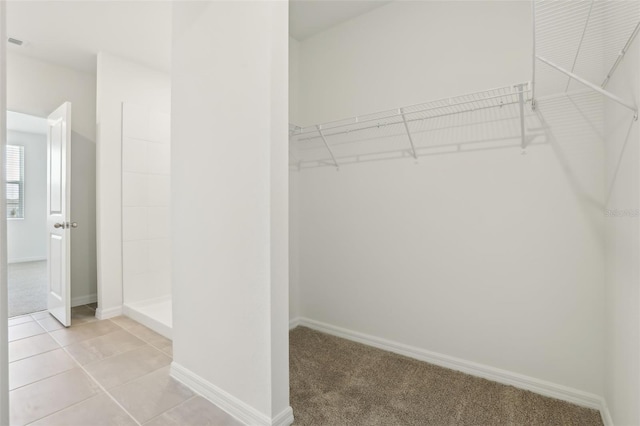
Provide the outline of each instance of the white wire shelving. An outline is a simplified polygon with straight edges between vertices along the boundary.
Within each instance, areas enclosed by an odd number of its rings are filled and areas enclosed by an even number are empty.
[[[383,155],[392,151],[416,159],[425,147],[417,140],[429,130],[435,132],[435,128],[427,129],[428,124],[448,117],[465,116],[467,126],[477,126],[485,120],[478,120],[474,123],[472,116],[485,111],[485,118],[490,110],[509,111],[509,114],[489,114],[494,122],[500,115],[509,116],[509,120],[518,122],[516,134],[511,130],[511,140],[515,136],[519,141],[519,147],[523,149],[527,146],[527,139],[525,121],[525,107],[531,100],[531,84],[527,82],[509,86],[463,95],[428,102],[306,127],[290,125],[290,146],[296,147],[295,154],[291,148],[291,162],[299,168],[307,166],[332,166],[338,169],[342,162],[335,150],[341,149],[343,156],[348,160],[358,156],[357,147],[366,143],[368,152]],[[320,156],[303,159],[300,152],[321,150]],[[459,142],[456,149],[462,149]]]
[[[329,166],[339,170],[340,166],[368,159],[409,158],[417,159],[432,152],[459,152],[491,141],[498,142],[503,147],[518,147],[523,150],[530,145],[549,142],[539,142],[540,129],[547,128],[535,111],[538,101],[546,101],[559,97],[566,97],[569,105],[575,105],[574,99],[584,98],[585,91],[601,95],[632,111],[637,121],[638,106],[624,94],[616,95],[606,88],[640,31],[640,0],[532,0],[533,26],[532,81],[380,112],[307,127],[290,126],[290,166],[295,169]]]
[[[533,48],[533,107],[540,96],[573,92],[577,89],[585,87],[602,95],[632,111],[637,118],[638,107],[635,103],[607,90],[607,85],[640,31],[640,3],[636,0],[533,0],[534,39]]]

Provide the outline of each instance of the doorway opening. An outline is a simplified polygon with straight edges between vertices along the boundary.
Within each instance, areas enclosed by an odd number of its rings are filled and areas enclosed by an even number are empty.
[[[47,267],[46,220],[47,120],[40,117],[9,111],[7,115],[6,179],[7,221],[8,279],[8,317],[14,317],[41,311],[47,309]]]

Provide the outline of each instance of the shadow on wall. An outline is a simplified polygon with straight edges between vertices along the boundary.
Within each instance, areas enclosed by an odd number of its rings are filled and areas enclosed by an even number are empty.
[[[412,159],[415,148],[416,161],[421,157],[506,149],[522,150],[523,154],[543,146],[549,146],[560,165],[573,192],[583,207],[597,237],[602,239],[602,224],[605,201],[604,166],[604,102],[599,94],[589,91],[580,91],[562,95],[538,99],[536,109],[532,110],[529,100],[524,107],[525,149],[522,148],[520,105],[516,102],[476,107],[468,111],[444,113],[436,117],[415,116],[407,122],[411,136],[409,136],[401,115],[389,118],[388,114],[378,119],[373,114],[360,123],[331,123],[322,133],[316,128],[291,127],[290,170],[297,171],[308,168],[341,166],[394,159]]]
[[[97,269],[96,244],[96,143],[72,130],[71,135],[72,146],[71,151],[72,173],[71,198],[71,221],[79,223],[78,227],[71,232],[71,265],[72,305],[83,304],[94,302],[97,296]]]

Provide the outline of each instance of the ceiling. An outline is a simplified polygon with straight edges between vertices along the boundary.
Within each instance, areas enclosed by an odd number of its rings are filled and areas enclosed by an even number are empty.
[[[150,67],[168,72],[170,68],[171,54],[171,1],[120,1],[116,0],[54,1],[16,1],[7,1],[8,25],[8,36],[25,42],[23,46],[10,45],[8,50],[83,71],[94,72],[96,68],[96,55],[101,51],[112,53]],[[370,11],[390,2],[383,0],[292,0],[290,4],[290,35],[301,41],[338,24]]]
[[[21,54],[38,58],[84,71],[94,71],[96,67],[96,56],[98,52],[103,51],[118,55],[159,70],[169,71],[171,56],[171,3],[163,1],[7,1],[7,36],[25,41],[25,45],[19,47],[9,44],[9,49]]]
[[[36,117],[31,115],[9,111],[7,111],[7,130],[19,131],[21,132],[41,134],[46,135],[48,127],[46,118]]]
[[[289,27],[291,36],[297,40],[301,41],[357,16],[364,14],[374,9],[389,3],[391,1],[379,0],[291,0],[290,5]]]

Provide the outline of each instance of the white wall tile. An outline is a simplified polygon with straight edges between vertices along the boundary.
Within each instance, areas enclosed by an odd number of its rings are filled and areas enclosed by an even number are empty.
[[[126,294],[126,303],[130,303],[144,300],[149,298],[150,291],[154,285],[151,279],[151,274],[147,273],[143,273],[139,274],[125,274],[123,278],[123,283]]]
[[[148,175],[148,197],[147,201],[149,206],[169,206],[170,200],[170,177],[165,175]]]
[[[147,239],[149,238],[148,231],[149,222],[148,220],[147,207],[123,207],[123,241],[129,241]]]
[[[148,286],[149,290],[145,298],[147,299],[171,294],[171,273],[170,268],[164,271],[153,271],[148,274],[148,279],[149,281]]]
[[[149,257],[149,271],[159,272],[164,271],[168,271],[171,263],[171,254],[170,239],[159,239],[157,240],[149,240],[148,243],[149,251],[148,249]]]
[[[122,167],[124,172],[133,172],[144,173],[148,172],[148,162],[149,164],[148,148],[150,142],[143,140],[128,138],[124,137],[123,140]]]
[[[149,112],[149,108],[145,106],[128,103],[123,103],[122,120],[122,133],[123,137],[146,140],[149,140],[149,125],[150,121]]]
[[[139,105],[125,104],[123,108],[123,152],[122,156],[123,176],[123,278],[125,302],[130,303],[165,296],[171,294],[170,215],[170,116]]]
[[[170,121],[171,123],[170,115],[168,114],[155,111],[151,111],[150,114],[149,140],[154,141],[152,142],[169,143],[170,141]]]
[[[149,268],[149,240],[141,240],[139,241],[128,241],[123,243],[123,271],[124,275],[130,275],[144,273],[148,272]]]
[[[170,234],[170,207],[154,207],[148,209],[147,216],[147,223],[148,229],[147,234],[149,239],[169,238]]]
[[[148,175],[144,174],[125,172],[123,175],[122,187],[123,201],[122,199],[123,206],[145,206],[148,204],[149,196],[149,187],[148,182],[149,178]]]
[[[152,174],[161,174],[170,175],[170,145],[166,143],[162,143],[148,142],[148,152],[147,156],[148,166],[148,172]]]

